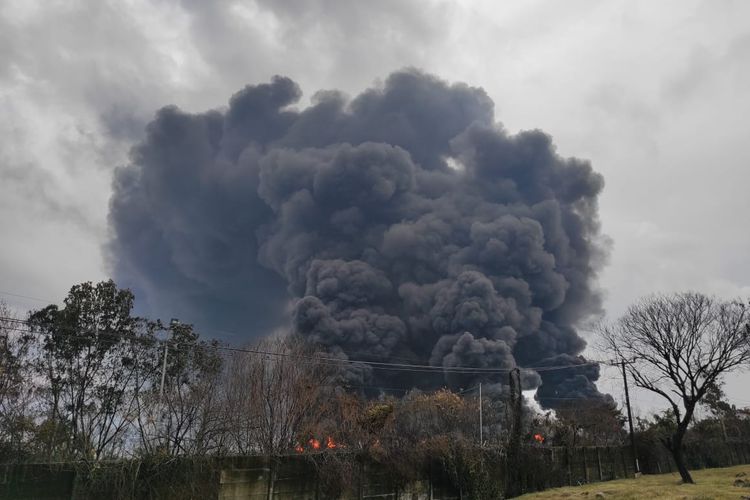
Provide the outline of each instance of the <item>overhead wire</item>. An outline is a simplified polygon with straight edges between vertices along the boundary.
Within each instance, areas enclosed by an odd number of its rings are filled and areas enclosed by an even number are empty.
[[[186,352],[198,350],[220,350],[232,354],[242,353],[267,356],[293,358],[297,361],[305,363],[309,362],[335,366],[343,364],[368,366],[381,370],[423,373],[446,373],[479,375],[508,373],[515,368],[448,367],[425,365],[338,358],[327,356],[271,351],[254,348],[235,347],[218,344],[201,344],[180,342],[169,339],[159,339],[124,333],[99,331],[96,337],[84,337],[88,340],[94,338],[97,343],[114,344],[124,340],[163,345],[167,343],[167,348],[173,351]],[[613,360],[592,360],[584,363],[573,365],[559,365],[528,367],[518,367],[522,369],[528,369],[540,372],[580,368],[585,366],[602,365],[618,366],[620,362]],[[29,327],[29,321],[10,317],[0,316],[0,320],[27,327],[5,325],[1,329],[22,333],[38,335],[42,333]],[[388,391],[408,392],[413,389],[386,387],[362,384],[340,384],[341,387],[378,389]],[[555,401],[571,401],[592,399],[585,397],[566,398],[562,397],[541,397],[540,399]],[[458,391],[459,395],[466,394],[478,388],[478,385]],[[742,400],[734,400],[735,403],[750,403]],[[633,395],[630,399],[641,400],[637,396]]]
[[[36,301],[50,303],[54,303],[54,301],[49,300],[31,296],[20,294],[0,290],[0,295],[13,296],[11,297],[23,298]]]
[[[337,364],[365,365],[377,369],[392,371],[402,371],[424,373],[444,373],[467,374],[499,374],[508,373],[516,368],[460,367],[402,363],[356,359],[347,359],[321,355],[307,355],[298,353],[278,352],[246,347],[235,347],[218,344],[190,344],[152,338],[148,338],[116,332],[107,332],[99,331],[96,336],[114,337],[122,339],[139,341],[154,342],[162,344],[166,343],[168,348],[205,349],[212,349],[230,352],[237,352],[280,357],[289,357],[297,359],[308,359],[318,362]],[[533,370],[537,372],[544,372],[579,368],[607,363],[606,361],[589,361],[584,363],[564,365],[551,365],[531,367],[517,367],[526,370]],[[28,320],[0,316],[0,321],[8,321],[29,326]],[[40,333],[30,328],[25,333],[36,334]]]

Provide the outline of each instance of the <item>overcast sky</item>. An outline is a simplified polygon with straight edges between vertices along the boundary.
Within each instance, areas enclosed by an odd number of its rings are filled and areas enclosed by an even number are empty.
[[[183,0],[63,1],[3,0],[0,4],[0,284],[3,299],[21,310],[60,300],[72,284],[109,275],[100,249],[107,236],[107,206],[113,169],[127,161],[127,152],[157,108],[171,103],[193,112],[224,106],[230,95],[246,84],[267,81],[277,73],[298,81],[308,99],[318,89],[337,88],[353,95],[397,69],[412,65],[445,78],[484,88],[495,103],[497,117],[510,132],[539,128],[552,135],[561,155],[587,158],[607,180],[600,207],[603,231],[611,240],[611,258],[600,278],[607,313],[614,318],[636,298],[651,292],[693,289],[728,297],[750,297],[748,209],[750,80],[750,1],[580,1],[454,2],[261,0],[253,2]],[[746,376],[733,376],[728,388],[735,403],[750,405]],[[608,373],[601,387],[618,387],[619,379]],[[649,405],[647,395],[637,394],[644,407]]]

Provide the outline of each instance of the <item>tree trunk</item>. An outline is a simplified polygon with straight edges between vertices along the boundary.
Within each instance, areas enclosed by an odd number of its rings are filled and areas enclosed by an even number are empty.
[[[677,468],[683,482],[687,484],[694,484],[692,477],[684,461],[683,448],[683,439],[687,428],[680,425],[677,429],[672,437],[669,441],[669,445],[668,447],[674,459]]]

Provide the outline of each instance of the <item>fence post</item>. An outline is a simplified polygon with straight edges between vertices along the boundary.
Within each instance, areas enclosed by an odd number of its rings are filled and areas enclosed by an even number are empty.
[[[357,499],[362,500],[365,496],[365,463],[363,458],[359,463],[359,481],[357,485]]]
[[[274,489],[275,475],[276,469],[274,465],[274,460],[270,458],[268,463],[269,467],[268,479],[267,498],[268,500],[272,500],[274,496]]]
[[[433,479],[432,465],[432,461],[430,461],[429,464],[428,480],[429,500],[434,500]]]
[[[555,448],[554,446],[549,449],[549,470],[555,474],[550,474],[551,478],[547,482],[547,488],[553,488],[557,487],[560,481],[558,477],[558,471],[560,470],[555,459]]]
[[[570,448],[566,446],[565,450],[565,454],[567,473],[567,480],[568,486],[572,486],[572,478],[571,459],[571,455]]]
[[[626,454],[626,450],[624,447],[620,447],[620,454],[623,466],[624,478],[626,478],[629,476],[627,464]]]
[[[617,457],[615,456],[615,452],[612,448],[611,446],[607,446],[607,455],[609,455],[609,462],[612,466],[612,479],[618,479],[620,476],[617,475]]]
[[[586,447],[582,447],[581,449],[583,457],[584,476],[585,478],[586,483],[590,482],[588,466],[586,454]]]
[[[600,452],[600,448],[596,446],[596,451],[597,465],[598,469],[599,481],[603,481],[603,474],[601,460]]]

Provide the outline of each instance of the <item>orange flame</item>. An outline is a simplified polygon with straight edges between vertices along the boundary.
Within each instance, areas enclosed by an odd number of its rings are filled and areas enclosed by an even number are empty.
[[[538,433],[533,435],[534,440],[538,442],[538,443],[542,443],[544,442],[544,438],[540,433],[539,435]]]
[[[320,441],[314,438],[311,438],[308,442],[313,449],[315,450],[319,450],[321,445],[320,446]]]
[[[297,453],[304,453],[304,448],[301,444],[297,444],[294,449]]]
[[[330,449],[334,449],[337,448],[338,445],[337,444],[331,436],[328,436],[326,439],[326,448]]]

